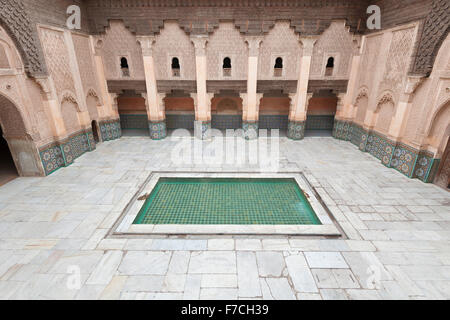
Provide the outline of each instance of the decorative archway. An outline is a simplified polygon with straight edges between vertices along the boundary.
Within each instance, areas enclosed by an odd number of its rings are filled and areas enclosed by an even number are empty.
[[[2,133],[2,138],[6,141],[9,152],[7,152],[6,157],[10,154],[19,175],[24,176],[38,176],[42,175],[42,168],[36,146],[28,132],[24,119],[19,109],[13,101],[4,95],[0,94],[0,125]],[[2,159],[7,161],[9,159]]]

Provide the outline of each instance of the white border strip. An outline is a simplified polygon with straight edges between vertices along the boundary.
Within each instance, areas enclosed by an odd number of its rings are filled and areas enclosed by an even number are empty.
[[[209,235],[213,234],[226,235],[303,235],[334,236],[341,236],[341,234],[331,219],[322,205],[314,195],[314,193],[304,179],[300,173],[278,173],[276,174],[266,173],[169,173],[153,172],[149,181],[138,193],[126,211],[125,215],[119,225],[114,231],[113,235],[140,234],[163,235]],[[142,196],[151,193],[159,178],[174,178],[294,178],[298,185],[304,193],[322,225],[235,225],[229,224],[225,225],[173,224],[132,224],[146,200],[136,200]]]

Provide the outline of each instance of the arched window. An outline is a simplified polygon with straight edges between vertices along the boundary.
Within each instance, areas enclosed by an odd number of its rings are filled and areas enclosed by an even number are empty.
[[[225,57],[223,61],[223,76],[231,76],[231,59],[229,57]]]
[[[122,76],[125,77],[129,77],[130,75],[128,62],[126,58],[124,57],[122,57],[120,61],[120,64],[122,72]]]
[[[177,57],[173,57],[172,60],[171,66],[172,70],[172,75],[176,77],[179,77],[180,75],[180,66],[179,59]]]
[[[275,61],[274,70],[274,76],[278,77],[282,76],[283,63],[283,59],[281,57],[277,57]]]
[[[326,69],[325,74],[325,76],[331,76],[333,75],[334,63],[334,57],[329,57],[327,61]]]

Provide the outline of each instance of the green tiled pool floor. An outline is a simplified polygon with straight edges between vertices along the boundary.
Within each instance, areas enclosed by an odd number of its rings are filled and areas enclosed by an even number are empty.
[[[274,179],[268,178],[160,178],[135,219],[134,224],[237,224],[284,225],[321,224],[308,201],[294,179],[282,178]]]

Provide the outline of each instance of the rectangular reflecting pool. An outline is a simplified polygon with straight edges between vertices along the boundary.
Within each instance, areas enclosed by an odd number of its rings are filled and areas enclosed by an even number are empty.
[[[190,224],[247,225],[320,225],[321,223],[303,192],[294,178],[182,178],[160,177],[134,220],[133,224],[181,224],[186,225]]]

